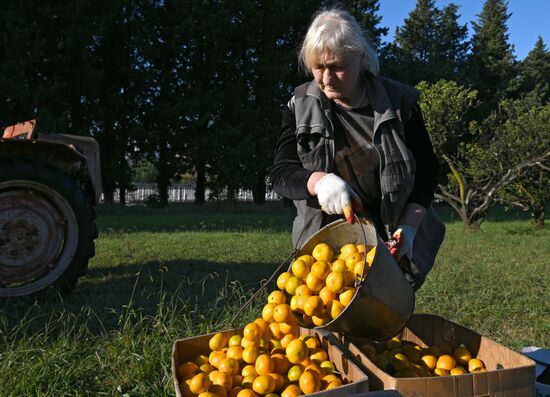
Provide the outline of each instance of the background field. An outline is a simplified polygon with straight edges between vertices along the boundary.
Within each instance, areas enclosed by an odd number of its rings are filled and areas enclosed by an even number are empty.
[[[260,299],[246,309],[232,325],[231,320],[242,305],[292,251],[290,232],[293,210],[278,203],[263,207],[247,204],[229,208],[210,205],[202,207],[191,205],[159,210],[135,207],[129,209],[101,208],[98,219],[100,234],[88,276],[81,278],[74,292],[63,296],[51,293],[38,300],[31,298],[0,301],[0,396],[158,396],[174,394],[170,371],[170,354],[174,339],[242,325],[259,314],[264,301]],[[536,228],[524,216],[495,210],[477,233],[466,232],[450,211],[440,209],[447,226],[447,235],[436,265],[417,295],[416,311],[438,314],[475,330],[515,350],[527,345],[550,346],[550,231]]]

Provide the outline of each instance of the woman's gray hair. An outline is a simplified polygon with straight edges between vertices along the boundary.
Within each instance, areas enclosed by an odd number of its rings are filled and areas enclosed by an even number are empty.
[[[354,17],[347,11],[337,8],[331,8],[318,12],[309,27],[299,53],[299,61],[301,66],[307,73],[311,73],[312,68],[319,57],[328,52],[342,55],[355,54],[361,56],[361,68],[377,76],[379,69],[378,58],[374,47],[364,31]]]

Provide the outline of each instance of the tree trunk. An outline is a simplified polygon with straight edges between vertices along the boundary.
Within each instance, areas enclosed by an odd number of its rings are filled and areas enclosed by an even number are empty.
[[[545,214],[544,207],[540,208],[535,208],[532,210],[532,214],[533,220],[536,226],[541,228],[545,226]]]
[[[196,172],[196,176],[195,199],[195,204],[205,204],[205,182],[206,178],[205,173],[206,173],[204,160],[200,160],[195,166]]]
[[[114,191],[113,189],[109,187],[105,187],[104,190],[103,194],[104,196],[104,200],[105,204],[107,204],[112,205],[114,202]]]
[[[121,205],[125,206],[126,204],[126,194],[127,190],[126,187],[121,185],[119,188],[119,200]]]
[[[259,205],[264,205],[265,203],[266,188],[265,179],[263,176],[259,176],[256,178],[256,182],[252,192],[253,194],[253,202]]]

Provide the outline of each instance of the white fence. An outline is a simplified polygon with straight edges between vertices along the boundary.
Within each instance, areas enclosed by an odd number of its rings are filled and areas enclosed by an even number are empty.
[[[168,201],[174,203],[193,202],[195,199],[195,188],[193,185],[179,184],[172,184],[168,190]],[[157,184],[135,184],[136,190],[126,191],[126,201],[128,204],[133,203],[139,203],[146,202],[151,196],[158,195]],[[251,190],[240,189],[236,195],[236,199],[240,201],[253,201],[253,196]],[[279,200],[282,198],[271,190],[267,190],[265,197],[266,201]],[[119,189],[117,189],[114,193],[114,201],[119,203],[120,199]],[[205,198],[208,202],[210,190],[206,188]]]

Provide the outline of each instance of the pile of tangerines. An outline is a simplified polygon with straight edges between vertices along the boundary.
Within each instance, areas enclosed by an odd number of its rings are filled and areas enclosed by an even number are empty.
[[[355,283],[356,278],[366,276],[373,262],[376,250],[376,246],[367,250],[363,244],[344,244],[337,253],[328,243],[319,243],[314,248],[311,254],[304,254],[292,262],[289,271],[282,273],[277,280],[277,287],[286,293],[289,298],[289,306],[302,325],[307,327],[322,326],[339,316],[346,306],[350,303],[356,292]],[[275,310],[275,305],[269,302],[263,309],[262,315],[269,318],[271,312]]]
[[[417,344],[401,340],[398,336],[386,341],[383,351],[379,353],[380,344],[378,350],[375,345],[367,343],[358,347],[365,355],[380,368],[396,377],[423,377],[456,375],[486,371],[485,365],[480,359],[473,357],[470,351],[462,344],[455,348],[450,342],[443,340],[429,347],[422,347]]]
[[[303,255],[293,261],[288,272],[282,273],[277,280],[278,290],[272,291],[268,296],[260,317],[244,326],[242,333],[228,337],[226,333],[217,333],[209,341],[210,355],[199,355],[193,360],[179,365],[177,372],[181,392],[184,397],[255,397],[259,396],[274,397],[293,397],[343,386],[343,380],[316,336],[300,335],[300,325],[310,326],[323,325],[337,316],[351,301],[356,291],[354,285],[356,274],[360,277],[367,272],[373,261],[375,248],[366,252],[364,245],[345,244],[336,255],[333,248],[324,242],[315,246],[311,254]],[[367,267],[363,273],[365,254]]]
[[[181,392],[184,397],[198,396],[203,397],[293,397],[341,386],[344,382],[335,369],[334,363],[330,361],[326,350],[322,348],[320,341],[316,336],[301,335],[297,321],[287,304],[288,309],[275,311],[271,322],[259,317],[245,326],[241,334],[229,335],[217,332],[209,341],[210,355],[199,355],[194,360],[181,364],[177,369],[177,373]],[[282,291],[273,291],[269,296],[269,300],[278,302],[283,306],[286,298]]]

